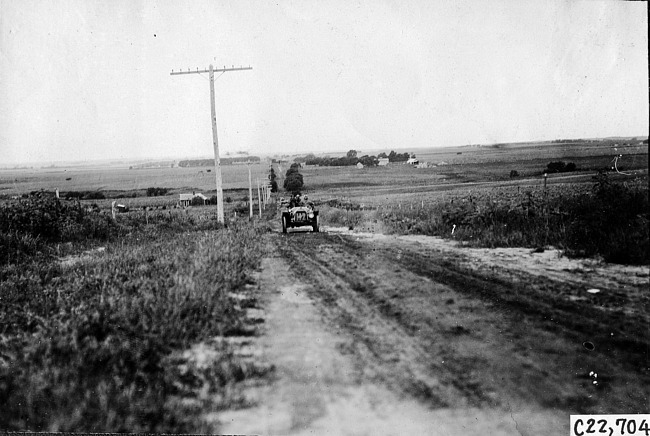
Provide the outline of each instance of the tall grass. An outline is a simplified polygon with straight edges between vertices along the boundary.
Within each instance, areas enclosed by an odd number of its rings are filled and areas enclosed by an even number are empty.
[[[62,262],[55,257],[31,255],[25,249],[20,263],[7,262],[0,266],[0,291],[2,324],[0,328],[0,428],[15,430],[80,431],[205,431],[197,417],[202,402],[212,402],[211,407],[219,409],[242,401],[232,387],[237,381],[264,374],[265,369],[237,359],[225,344],[218,347],[216,358],[204,369],[175,362],[173,351],[187,349],[192,344],[216,336],[251,334],[243,311],[232,295],[248,282],[264,251],[261,227],[235,226],[225,229],[212,220],[179,215],[156,214],[143,226],[135,215],[116,224],[116,231],[100,241],[106,246],[101,254],[71,257]],[[196,397],[195,390],[202,388],[206,394],[194,402],[180,402],[173,399]],[[34,228],[27,226],[21,232],[12,228],[21,238],[28,238]],[[43,245],[53,244],[43,236]]]
[[[106,215],[90,212],[78,202],[60,201],[54,198],[48,198],[30,197],[29,199],[0,205],[0,265],[18,261],[25,255],[32,255],[42,251],[47,253],[48,249],[47,243],[78,242],[91,240],[98,241],[106,240],[118,230],[114,222]]]
[[[591,189],[576,190],[572,187],[559,185],[545,191],[540,190],[517,193],[498,190],[465,196],[423,207],[383,210],[375,213],[390,231],[397,233],[433,235],[457,239],[471,246],[484,247],[523,247],[538,248],[552,245],[565,250],[567,254],[577,256],[601,256],[605,261],[629,264],[650,264],[650,253],[648,223],[650,216],[647,187],[643,181],[625,183],[614,183],[605,173],[594,177],[595,182]]]
[[[335,207],[323,206],[319,208],[319,218],[323,224],[324,223],[330,226],[341,226],[353,229],[357,227],[367,219],[367,213],[361,210],[340,209]]]

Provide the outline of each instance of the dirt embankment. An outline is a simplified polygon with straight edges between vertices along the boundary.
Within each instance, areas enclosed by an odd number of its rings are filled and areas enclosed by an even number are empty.
[[[224,432],[288,434],[318,433],[363,434],[419,432],[430,434],[562,434],[567,431],[570,413],[636,413],[648,410],[648,314],[647,277],[642,269],[630,269],[616,279],[617,270],[604,265],[561,260],[552,252],[541,253],[469,250],[431,238],[395,237],[359,234],[333,229],[327,233],[315,234],[298,232],[277,238],[279,257],[266,260],[260,283],[265,311],[264,333],[256,341],[260,357],[276,366],[276,379],[268,385],[252,387],[247,392],[255,407],[212,416]]]

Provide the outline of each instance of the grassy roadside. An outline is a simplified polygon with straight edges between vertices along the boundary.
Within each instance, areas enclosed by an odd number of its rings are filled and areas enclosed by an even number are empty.
[[[223,228],[215,223],[213,217],[178,213],[150,214],[145,224],[137,216],[120,216],[117,225],[99,215],[77,210],[79,216],[71,218],[70,210],[58,210],[46,202],[39,203],[43,210],[41,227],[34,225],[35,212],[13,209],[13,228],[2,232],[1,249],[5,254],[0,265],[1,326],[0,331],[0,428],[10,430],[59,431],[129,431],[188,432],[205,431],[197,417],[207,405],[213,410],[237,405],[242,401],[236,386],[237,382],[264,375],[267,369],[239,360],[225,342],[217,344],[217,357],[206,366],[198,367],[178,359],[178,352],[209,338],[248,335],[255,331],[245,318],[245,309],[255,305],[255,295],[248,295],[245,304],[232,293],[243,293],[263,255],[265,226],[235,225]],[[104,222],[106,231],[94,237],[87,227]],[[74,232],[61,232],[66,222],[76,228]],[[26,248],[15,244],[25,240],[34,242]],[[62,245],[68,257],[60,258]],[[100,249],[82,252],[100,244]]]

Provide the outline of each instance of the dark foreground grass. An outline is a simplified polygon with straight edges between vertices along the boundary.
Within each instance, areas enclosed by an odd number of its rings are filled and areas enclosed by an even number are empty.
[[[84,239],[84,249],[91,243],[102,243],[103,250],[79,256],[56,257],[53,244],[72,243],[55,234],[45,235],[14,225],[11,238],[5,231],[3,241],[33,238],[41,242],[34,250],[20,252],[16,263],[16,247],[11,248],[0,269],[0,428],[12,430],[55,431],[128,431],[185,432],[206,431],[198,417],[208,403],[213,410],[239,404],[242,400],[233,386],[245,379],[263,375],[267,369],[237,359],[225,343],[216,346],[217,356],[206,366],[200,368],[179,360],[176,352],[211,337],[250,334],[243,311],[231,293],[242,290],[263,255],[263,227],[241,226],[221,227],[210,217],[188,216],[180,213],[149,216],[147,225],[135,216],[107,224],[109,232],[94,240]],[[204,391],[198,399],[196,391]]]
[[[491,192],[483,192],[422,208],[392,210],[377,212],[378,218],[393,232],[405,234],[419,234],[451,237],[476,247],[522,247],[539,248],[554,246],[563,249],[570,256],[600,256],[606,261],[625,264],[650,264],[649,206],[647,180],[636,180],[624,183],[612,181],[605,173],[594,177],[593,186],[585,185],[581,190],[573,186],[554,185],[547,190],[528,191],[519,193],[505,189],[497,189]]]

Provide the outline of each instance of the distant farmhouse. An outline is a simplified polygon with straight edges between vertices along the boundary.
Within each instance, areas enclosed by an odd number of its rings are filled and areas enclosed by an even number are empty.
[[[417,165],[419,164],[419,160],[413,157],[411,157],[405,162],[408,164],[413,165]]]
[[[203,204],[205,205],[208,199],[209,198],[204,195],[200,193],[194,193],[190,194],[180,194],[180,196],[178,205],[182,207],[186,207],[190,206],[195,198],[199,198],[203,200]]]
[[[389,158],[378,158],[378,166],[388,166],[389,162]]]

